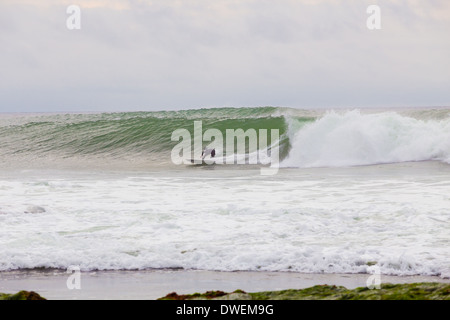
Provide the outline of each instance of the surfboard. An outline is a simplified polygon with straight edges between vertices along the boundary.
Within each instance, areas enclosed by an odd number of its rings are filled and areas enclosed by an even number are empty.
[[[204,162],[205,159],[197,158],[192,158],[189,160],[191,164],[205,164],[205,160]]]
[[[209,165],[216,164],[216,162],[218,159],[208,157],[208,158],[203,159],[199,158],[192,158],[185,161],[185,164],[192,165]]]
[[[190,159],[185,159],[184,162],[185,165],[199,165],[197,166],[203,165],[207,165],[207,162],[206,164],[205,159],[197,158],[188,158]],[[210,163],[209,160],[208,163]]]

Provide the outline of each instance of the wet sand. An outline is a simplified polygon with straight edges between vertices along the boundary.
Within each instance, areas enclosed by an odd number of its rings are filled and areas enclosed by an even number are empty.
[[[330,285],[343,286],[349,289],[360,287],[365,287],[370,274],[310,274],[279,272],[225,272],[203,271],[169,270],[134,271],[110,271],[84,272],[80,273],[80,289],[68,289],[67,283],[68,279],[72,274],[59,270],[22,270],[18,271],[0,272],[0,292],[7,293],[15,293],[21,290],[34,291],[50,300],[153,300],[164,296],[169,293],[187,294],[212,290],[219,290],[230,292],[239,289],[249,292],[268,291],[288,289],[300,289],[318,285]],[[445,282],[450,284],[450,279],[443,279],[439,277],[417,276],[408,276],[402,277],[381,275],[381,283]]]

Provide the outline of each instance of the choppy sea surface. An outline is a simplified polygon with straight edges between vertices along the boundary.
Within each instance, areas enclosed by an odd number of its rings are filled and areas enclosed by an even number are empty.
[[[262,108],[227,108],[158,112],[92,114],[0,114],[0,271],[35,268],[65,268],[75,265],[84,270],[115,270],[175,268],[232,271],[240,270],[285,271],[312,273],[364,273],[376,266],[383,275],[434,275],[450,278],[450,109],[443,108],[386,110],[306,110],[266,107]],[[192,132],[194,121],[202,121],[204,130],[214,128],[225,134],[227,129],[279,129],[280,141],[270,141],[269,146],[276,146],[280,162],[276,174],[262,176],[259,164],[219,165],[175,165],[171,160],[171,151],[177,143],[170,138],[173,131],[181,128]],[[218,150],[219,156],[238,156]],[[259,150],[247,150],[248,157]]]

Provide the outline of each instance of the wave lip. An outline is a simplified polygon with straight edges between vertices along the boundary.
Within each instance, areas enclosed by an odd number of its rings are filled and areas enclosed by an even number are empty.
[[[287,158],[280,165],[284,167],[333,167],[367,165],[402,162],[436,160],[450,162],[450,118],[435,120],[423,120],[404,116],[394,112],[387,112],[371,114],[363,114],[358,110],[354,110],[343,113],[338,113],[334,111],[327,112],[324,116],[312,123],[307,124],[291,134],[291,149]]]

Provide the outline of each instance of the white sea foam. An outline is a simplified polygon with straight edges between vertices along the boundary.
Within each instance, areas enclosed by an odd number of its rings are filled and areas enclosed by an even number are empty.
[[[449,163],[450,157],[450,117],[439,119],[431,119],[423,120],[405,116],[394,112],[386,112],[370,114],[364,114],[356,110],[342,113],[329,112],[314,122],[305,125],[299,129],[295,127],[296,121],[289,118],[291,147],[288,157],[282,162],[282,166],[289,167],[330,167],[364,165],[413,161],[438,160]]]
[[[383,274],[408,275],[413,274],[450,276],[449,227],[450,220],[449,175],[447,165],[435,162],[385,165],[375,170],[371,167],[314,169],[283,169],[276,176],[261,177],[258,170],[228,170],[212,167],[166,172],[140,173],[63,173],[32,172],[0,178],[0,240],[0,270],[41,267],[66,268],[71,265],[79,265],[82,270],[107,269],[185,268],[212,270],[257,270],[344,273],[366,272],[369,264],[376,262]],[[25,214],[29,206],[43,207],[45,211],[38,214]]]
[[[420,274],[450,277],[449,227],[450,219],[450,170],[450,121],[446,111],[397,113],[389,112],[362,113],[358,111],[326,113],[314,122],[304,113],[289,109],[282,112],[289,127],[287,134],[291,148],[287,157],[277,175],[265,177],[259,175],[259,170],[243,166],[219,166],[167,168],[144,167],[154,172],[137,172],[135,155],[125,165],[134,165],[130,174],[123,165],[119,171],[108,172],[108,166],[91,167],[74,172],[65,170],[49,172],[44,165],[35,171],[25,171],[7,156],[13,170],[0,169],[0,270],[43,267],[64,269],[71,265],[79,265],[82,270],[177,268],[216,270],[256,270],[343,273],[369,272],[369,265],[376,264],[383,274],[406,275]],[[232,157],[269,162],[267,150]],[[29,164],[38,156],[15,151]],[[85,167],[87,159],[74,157],[75,168]],[[113,154],[124,155],[113,147]],[[18,139],[19,146],[25,139],[12,136]],[[270,149],[279,148],[277,141]]]

